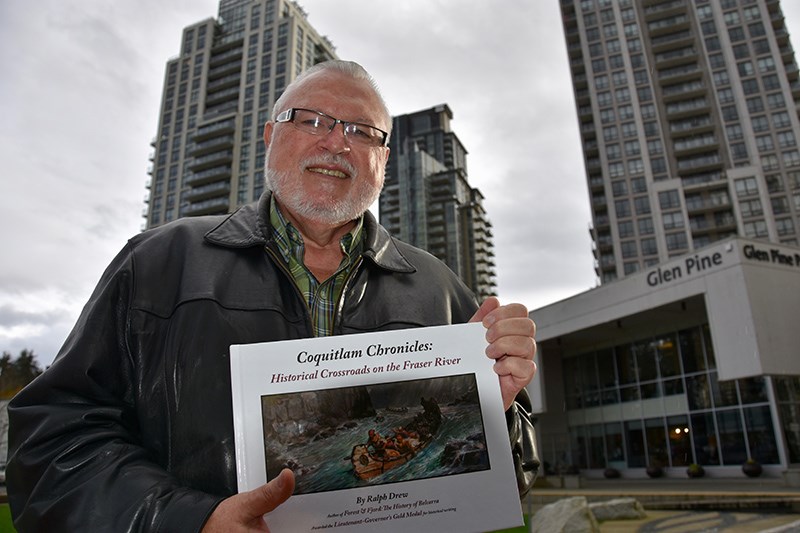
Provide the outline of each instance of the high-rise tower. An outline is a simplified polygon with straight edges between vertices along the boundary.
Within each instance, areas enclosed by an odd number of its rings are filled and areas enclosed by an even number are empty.
[[[491,227],[483,207],[483,197],[478,189],[472,188],[467,181],[466,150],[450,127],[452,113],[448,105],[439,105],[429,109],[394,117],[390,145],[391,150],[387,169],[385,186],[380,197],[380,222],[396,237],[426,250],[446,263],[473,291],[480,300],[496,293],[494,258]]]
[[[798,69],[778,0],[560,0],[579,119],[592,209],[596,273],[604,283],[735,235],[797,246],[800,232],[800,128],[796,99],[800,100]]]
[[[217,19],[211,18],[184,28],[180,55],[167,63],[158,131],[152,143],[154,149],[148,185],[150,192],[144,227],[154,227],[179,217],[230,212],[238,206],[258,198],[263,190],[264,147],[262,138],[263,126],[268,119],[273,105],[284,89],[300,72],[316,63],[336,57],[333,45],[311,27],[303,10],[296,2],[284,0],[221,0]]]

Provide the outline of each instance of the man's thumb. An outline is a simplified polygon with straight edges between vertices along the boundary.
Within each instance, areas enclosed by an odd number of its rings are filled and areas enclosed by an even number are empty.
[[[263,515],[273,510],[288,499],[292,495],[295,485],[295,480],[293,472],[289,469],[283,469],[278,476],[266,484],[259,487],[251,491],[252,499],[251,503],[252,505],[251,510],[259,515]]]
[[[489,297],[484,301],[474,315],[470,318],[469,322],[482,322],[485,317],[491,312],[499,307],[500,307],[500,301],[495,297]]]

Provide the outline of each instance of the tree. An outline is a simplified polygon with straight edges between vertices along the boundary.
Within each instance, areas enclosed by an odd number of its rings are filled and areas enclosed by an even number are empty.
[[[0,399],[10,399],[26,385],[43,372],[37,363],[35,354],[31,350],[23,349],[18,357],[12,358],[11,354],[4,351],[0,357]]]

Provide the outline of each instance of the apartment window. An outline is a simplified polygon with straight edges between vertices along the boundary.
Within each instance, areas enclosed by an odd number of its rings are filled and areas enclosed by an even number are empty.
[[[660,209],[664,210],[679,208],[680,206],[680,193],[676,190],[671,190],[667,191],[663,191],[658,193]]]
[[[630,258],[638,256],[638,251],[636,241],[623,241],[620,246],[623,259],[624,258]]]
[[[718,37],[713,36],[705,39],[706,47],[707,51],[717,51],[721,50],[721,45]]]
[[[785,107],[785,101],[783,95],[780,93],[775,93],[767,96],[767,104],[770,109],[776,109]]]
[[[613,101],[612,100],[611,93],[608,91],[597,92],[597,105],[600,107],[606,107],[612,105]]]
[[[784,112],[780,112],[778,113],[773,113],[772,116],[773,126],[777,129],[788,127],[791,124],[788,113]]]
[[[634,204],[637,216],[651,213],[651,209],[648,196],[641,196],[643,197],[638,197],[634,199]]]
[[[726,26],[734,26],[740,23],[740,17],[738,11],[731,11],[723,14],[723,18]]]
[[[744,232],[746,237],[751,238],[764,238],[768,236],[768,231],[767,226],[764,220],[759,221],[745,222],[743,225]]]
[[[623,87],[615,90],[615,98],[617,103],[622,103],[630,101],[630,91],[627,87]],[[622,116],[622,109],[620,109],[620,114],[621,118],[626,118]],[[631,106],[624,106],[629,108]],[[632,115],[632,109],[631,111],[631,117]]]
[[[782,156],[783,158],[784,167],[787,168],[798,166],[800,166],[800,153],[796,150],[791,150],[793,151],[783,152]]]
[[[740,41],[745,40],[746,37],[744,31],[741,27],[730,28],[728,33],[730,38],[731,42],[736,42]]]
[[[764,111],[764,104],[762,99],[760,96],[756,96],[747,99],[746,101],[748,112],[752,114],[757,113]]]
[[[764,36],[766,32],[762,23],[760,22],[756,22],[748,25],[748,28],[751,38],[759,37]]]
[[[606,42],[606,49],[609,54],[616,53],[621,51],[621,42],[617,39],[611,39]]]
[[[626,220],[627,221],[622,221],[618,223],[618,228],[619,238],[626,238],[634,235],[634,226],[632,221]]]
[[[654,225],[651,217],[645,217],[637,220],[637,223],[639,235],[650,235],[654,233]]]
[[[618,128],[615,126],[607,126],[603,128],[603,137],[606,142],[611,141],[618,139]]]
[[[621,159],[621,150],[619,144],[610,144],[606,146],[606,155],[609,160]]]
[[[631,216],[631,208],[629,200],[619,200],[615,202],[615,211],[617,218],[623,218]]]
[[[622,134],[623,138],[629,138],[637,136],[637,131],[635,123],[632,122],[622,123]]]
[[[642,252],[642,255],[655,255],[658,253],[657,249],[656,240],[653,238],[645,238],[640,241],[641,248]]]
[[[712,69],[722,68],[726,65],[722,54],[716,53],[709,56],[709,64]]]
[[[606,70],[606,60],[601,58],[602,59],[593,59],[592,62],[592,72],[605,72]]]
[[[627,77],[625,71],[617,71],[612,73],[611,77],[612,83],[615,87],[622,87],[627,86]]]
[[[648,87],[642,87],[637,90],[637,95],[640,102],[644,102],[652,100],[652,90]]]
[[[780,196],[782,197],[772,198],[771,201],[771,205],[773,214],[776,215],[785,214],[790,212],[788,200],[786,197]]]
[[[791,218],[787,218],[783,219],[777,219],[775,222],[777,232],[779,236],[794,234],[794,224]]]
[[[583,17],[585,26],[596,26],[597,24],[597,15],[593,12],[587,12],[589,13],[585,13]]]
[[[662,216],[664,230],[683,228],[684,226],[684,220],[681,212],[675,212],[673,213],[667,213]]]
[[[717,91],[718,98],[719,104],[725,104],[730,103],[734,101],[734,96],[732,90],[729,88],[722,88]]]
[[[764,177],[767,185],[767,189],[770,194],[781,192],[784,190],[783,182],[780,174],[775,174]]]
[[[623,163],[619,162],[609,163],[608,167],[609,171],[609,175],[611,178],[624,176],[624,167]]]
[[[600,32],[598,28],[597,27],[593,27],[591,28],[587,28],[586,32],[585,32],[587,40],[588,42],[596,41],[600,39]]]
[[[779,132],[777,135],[778,143],[781,148],[793,147],[796,146],[796,142],[794,134],[792,131],[787,131],[783,132]]]
[[[606,123],[616,122],[616,118],[615,113],[613,109],[603,109],[600,114],[601,123],[607,124]]]
[[[769,130],[769,122],[765,116],[760,116],[756,117],[751,117],[751,125],[754,132],[760,132]]]
[[[745,200],[740,202],[740,208],[742,216],[746,218],[763,215],[763,211],[760,200],[756,199],[749,200]]]
[[[713,82],[715,86],[719,87],[720,86],[729,85],[730,83],[728,74],[726,70],[721,70],[719,71],[715,71],[712,75]]]
[[[624,105],[618,107],[618,114],[620,120],[629,120],[634,118],[634,114],[633,109],[631,105]]]
[[[760,39],[753,42],[753,50],[755,55],[762,55],[770,53],[771,50],[768,41],[765,39]]]
[[[734,104],[729,106],[722,107],[722,115],[725,121],[734,121],[738,120],[738,113]]]
[[[609,88],[609,79],[607,75],[600,75],[594,77],[595,88],[599,90]]]
[[[747,149],[744,143],[731,143],[730,147],[733,159],[740,160],[747,159],[748,157]]]
[[[640,111],[643,119],[648,119],[655,118],[656,114],[655,106],[652,104],[645,104],[640,107]]]
[[[760,153],[767,152],[774,150],[774,144],[771,135],[756,136],[756,142],[757,148]]]
[[[697,16],[699,20],[703,20],[712,18],[713,14],[712,9],[710,5],[697,6]]]
[[[636,174],[640,174],[644,173],[644,164],[641,158],[638,158],[628,160],[628,171],[630,175]]]
[[[767,154],[761,156],[761,165],[763,170],[767,171],[772,170],[776,170],[780,167],[779,163],[778,158],[775,154]]]
[[[775,63],[773,57],[766,57],[757,60],[757,67],[760,73],[775,71]]]
[[[744,137],[744,133],[742,130],[742,126],[738,124],[731,124],[725,127],[725,132],[727,135],[729,140],[733,141]]]
[[[701,30],[704,35],[711,35],[716,34],[717,30],[715,24],[713,20],[709,20],[701,23]]]
[[[627,38],[628,37],[634,37],[638,35],[638,27],[636,23],[632,23],[628,24],[624,24],[624,32]]]
[[[747,43],[741,43],[733,46],[733,51],[735,59],[743,59],[749,57],[749,49]]]
[[[603,31],[604,37],[609,38],[616,37],[618,33],[617,32],[617,28],[616,24],[607,24],[603,26]]]
[[[753,65],[751,61],[744,61],[737,64],[737,69],[740,76],[745,77],[752,76],[755,72]]]
[[[609,67],[611,70],[615,70],[624,68],[624,62],[620,54],[617,54],[609,56]]]
[[[796,189],[800,189],[800,171],[791,171],[786,174],[788,183],[790,189],[794,190]]]
[[[778,76],[774,74],[770,74],[768,75],[762,76],[762,81],[765,91],[769,91],[776,90],[780,89],[780,82]]]
[[[668,251],[673,251],[688,248],[688,241],[686,236],[684,232],[674,233],[665,235],[665,238]]]
[[[630,179],[631,189],[634,194],[647,192],[646,181],[644,177],[636,177]]]
[[[752,79],[743,80],[741,83],[741,86],[745,95],[757,94],[760,90],[758,83],[756,79],[752,78]]]
[[[758,184],[755,178],[742,178],[735,181],[736,187],[736,196],[742,197],[743,196],[749,196],[754,194],[758,194]]]
[[[627,41],[627,47],[629,52],[634,52],[642,50],[642,41],[638,38],[628,38]],[[640,60],[642,55],[639,55]],[[632,58],[633,61],[633,55]]]
[[[635,140],[631,141],[627,141],[624,143],[625,155],[628,156],[635,156],[641,154],[639,141]]]

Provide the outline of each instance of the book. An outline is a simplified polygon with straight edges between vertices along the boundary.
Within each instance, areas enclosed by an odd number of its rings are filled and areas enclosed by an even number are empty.
[[[231,346],[231,369],[238,490],[249,491],[274,478],[285,467],[294,470],[296,485],[293,497],[264,517],[272,532],[310,532],[322,530],[407,532],[484,531],[520,526],[523,522],[498,379],[486,354],[485,328],[477,323]]]

